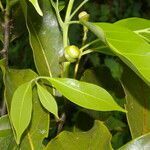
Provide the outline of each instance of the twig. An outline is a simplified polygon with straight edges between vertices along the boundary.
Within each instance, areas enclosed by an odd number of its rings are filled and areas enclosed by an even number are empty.
[[[0,53],[5,60],[6,68],[8,68],[8,52],[9,48],[10,36],[10,20],[9,15],[10,11],[9,7],[6,7],[5,11],[4,12],[4,19],[3,34],[3,48],[0,52]],[[3,102],[1,110],[1,114],[0,115],[4,115],[6,112],[6,105],[4,99]]]
[[[6,9],[4,13],[4,25],[3,30],[4,34],[4,38],[3,42],[4,40],[3,44],[3,48],[0,53],[5,60],[6,62],[6,67],[8,67],[8,52],[9,48],[10,36],[10,22],[9,13],[9,9]]]
[[[2,108],[0,110],[0,116],[1,116],[5,115],[7,111],[6,106],[6,104],[4,100],[3,100],[2,104]]]
[[[63,127],[66,120],[66,114],[64,112],[61,116],[61,117],[58,123],[59,123],[58,126],[57,131],[57,135],[61,132]]]
[[[2,11],[3,13],[4,10],[1,0],[0,1],[0,8]]]

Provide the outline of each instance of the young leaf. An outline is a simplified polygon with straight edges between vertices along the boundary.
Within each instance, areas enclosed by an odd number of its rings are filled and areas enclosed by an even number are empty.
[[[20,142],[21,136],[30,123],[32,111],[32,87],[30,82],[27,82],[18,87],[13,96],[11,106],[11,113],[10,111],[11,118],[14,128],[16,132],[16,139],[18,145]]]
[[[36,88],[34,87],[32,90],[32,118],[30,124],[21,140],[21,143],[18,145],[23,149],[30,149],[34,147],[35,150],[39,150],[44,148],[43,140],[48,136],[49,128],[50,117],[48,112],[42,107],[41,106],[40,100],[39,100]],[[29,69],[20,69],[22,70],[14,69],[8,69],[7,71],[3,70],[4,78],[5,89],[5,93],[4,93],[7,106],[7,110],[9,115],[10,114],[10,110],[13,94],[14,96],[14,93],[19,86],[34,79],[38,76],[36,73]],[[15,129],[13,128],[12,128],[13,130]],[[42,125],[41,123],[42,121]]]
[[[50,112],[56,116],[58,118],[59,118],[58,115],[58,111],[57,104],[54,98],[53,97],[47,90],[37,83],[36,82],[37,86],[37,89],[39,97],[40,100],[44,108],[45,108]]]
[[[96,85],[84,82],[78,81],[73,79],[65,78],[50,78],[50,81],[53,85],[59,91],[67,98],[74,103],[85,108],[90,109],[101,111],[110,111],[115,110],[119,111],[126,112],[124,109],[117,105],[117,104],[113,99],[109,93],[104,89]]]
[[[39,6],[38,1],[39,0],[29,0],[33,5],[38,13],[39,15],[43,16],[43,14]]]
[[[85,23],[86,26],[91,30],[101,39],[100,33],[101,35],[102,30],[104,31],[106,40],[108,45],[117,56],[125,63],[134,71],[149,85],[150,85],[150,50],[150,45],[144,40],[132,31],[126,28],[115,24],[105,23]]]

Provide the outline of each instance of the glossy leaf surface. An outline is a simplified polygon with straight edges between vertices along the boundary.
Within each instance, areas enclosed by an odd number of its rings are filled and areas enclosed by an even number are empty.
[[[132,31],[136,31],[145,29],[150,28],[150,20],[141,18],[133,17],[134,18],[129,18],[120,20],[114,23],[114,24],[125,27],[131,30]]]
[[[135,18],[131,18],[123,19],[121,20],[116,22],[115,24],[121,26],[125,27],[131,30],[132,31],[133,31],[138,35],[144,39],[148,42],[150,42],[150,20],[141,18],[139,18],[133,17]]]
[[[141,77],[148,84],[150,84],[150,46],[146,41],[141,38],[136,34],[130,30],[126,28],[114,24],[106,23],[85,23],[85,25],[89,28],[90,28],[101,40],[103,35],[101,34],[102,30],[104,31],[106,40],[109,46],[118,57],[124,62]]]
[[[27,82],[18,87],[13,96],[11,106],[11,112],[10,114],[12,122],[16,132],[16,138],[18,145],[20,142],[21,136],[30,123],[32,110],[32,87],[30,82]]]
[[[23,9],[29,34],[30,44],[32,48],[34,57],[35,64],[38,72],[40,75],[51,76],[58,76],[60,73],[59,57],[63,55],[63,48],[61,32],[60,32],[56,17],[55,16],[49,0],[39,0],[39,4],[43,12],[43,17],[39,16],[32,6],[27,4],[25,0],[20,0]]]
[[[147,135],[144,135],[140,137],[138,137],[138,138],[133,140],[125,145],[118,150],[149,150],[150,148],[150,134],[145,134]]]
[[[22,148],[23,149],[32,149],[40,150],[44,147],[42,142],[45,137],[47,137],[49,128],[49,116],[41,106],[37,93],[35,89],[33,89],[33,106],[32,117],[30,125],[22,137],[20,145]],[[32,71],[30,70],[18,70],[10,69],[10,70],[6,72],[4,77],[5,91],[5,97],[7,104],[8,109],[8,113],[10,113],[10,109],[12,98],[13,95],[15,91],[20,85],[30,81],[38,76]],[[41,123],[42,121],[42,125]]]
[[[96,85],[84,82],[78,81],[73,79],[65,78],[50,78],[50,81],[56,89],[60,92],[67,98],[74,103],[85,108],[90,109],[102,111],[110,111],[115,110],[125,112],[125,110],[118,105],[117,104],[113,99],[109,93],[104,89]]]
[[[106,127],[103,123],[99,121],[95,121],[95,123],[94,127],[90,130],[86,132],[72,132],[64,131],[61,133],[49,143],[46,149],[47,150],[51,149],[54,150],[63,150],[61,149],[70,150],[88,150],[88,149],[92,150],[96,150],[97,148],[103,150],[112,150],[111,144],[110,139],[111,141],[111,135]]]
[[[56,116],[58,118],[59,118],[58,115],[58,109],[57,104],[53,96],[44,88],[39,84],[37,82],[37,89],[39,97],[40,100],[44,108],[45,108],[50,112]]]
[[[126,110],[129,112],[125,115],[127,115],[127,118],[129,126],[131,132],[132,138],[136,138],[140,136],[149,132],[150,132],[150,87],[146,84],[131,70],[126,67],[124,67],[124,69],[121,80],[123,85],[126,97]]]

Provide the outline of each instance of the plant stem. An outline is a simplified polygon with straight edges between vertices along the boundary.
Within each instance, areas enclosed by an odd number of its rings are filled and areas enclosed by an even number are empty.
[[[58,123],[59,123],[58,126],[57,131],[57,135],[61,132],[63,127],[66,120],[66,115],[67,114],[63,113],[62,114]]]
[[[69,26],[71,24],[80,24],[80,22],[75,20],[74,21],[70,21],[68,22]]]
[[[82,40],[82,46],[84,46],[87,39],[87,35],[88,31],[87,27],[83,26],[83,30],[84,32]]]
[[[70,21],[77,12],[84,4],[88,2],[88,0],[84,0],[75,10],[75,11],[71,14],[70,19]]]
[[[69,42],[68,37],[68,32],[69,26],[68,22],[70,21],[70,16],[74,2],[74,0],[70,0],[67,8],[65,19],[63,26],[63,39],[64,49],[67,45],[68,47],[68,40]]]
[[[4,33],[3,48],[0,53],[1,53],[2,57],[5,59],[6,63],[6,67],[8,67],[8,52],[9,48],[10,36],[10,21],[9,14],[10,16],[10,11],[8,7],[6,7],[6,10],[4,12],[4,27],[3,31]]]
[[[5,115],[7,111],[6,106],[6,104],[3,98],[2,104],[1,108],[2,107],[0,110],[0,116],[1,116]]]
[[[70,16],[74,2],[74,0],[70,0],[68,6],[65,18],[65,22],[71,21],[70,20]]]
[[[97,39],[93,41],[92,41],[89,43],[88,43],[81,48],[80,50],[82,51],[90,46],[95,43],[101,40]]]
[[[59,12],[59,4],[58,0],[57,0],[55,5],[55,2],[52,0],[51,1],[51,3],[55,11],[59,24],[62,29],[63,27],[63,22]]]
[[[6,9],[4,11],[4,20],[3,35],[4,35],[3,38],[3,48],[0,52],[0,53],[5,60],[6,70],[8,67],[8,52],[9,48],[10,36],[10,17],[9,19],[10,15],[10,11],[8,3],[7,2]],[[3,101],[3,102],[1,110],[1,115],[4,115],[6,112],[6,104],[4,100]]]
[[[79,65],[81,57],[79,57],[76,63],[74,71],[74,76],[75,80],[77,78],[78,68],[79,70]]]
[[[0,8],[2,11],[3,12],[4,12],[4,8],[2,4],[1,0],[0,1]]]

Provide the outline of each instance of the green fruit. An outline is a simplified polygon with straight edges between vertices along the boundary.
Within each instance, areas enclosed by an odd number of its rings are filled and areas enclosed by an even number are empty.
[[[89,15],[86,11],[82,11],[78,16],[79,20],[85,21],[89,21]]]
[[[81,53],[79,48],[77,46],[71,45],[72,46],[67,46],[65,49],[65,58],[70,62],[75,62],[78,57],[79,59],[80,53]]]

